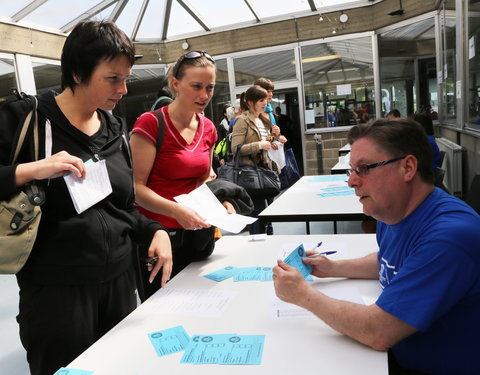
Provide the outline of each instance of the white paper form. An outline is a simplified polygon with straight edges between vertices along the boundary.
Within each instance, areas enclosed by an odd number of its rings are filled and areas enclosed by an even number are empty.
[[[364,305],[365,303],[360,294],[358,288],[352,287],[331,286],[327,286],[320,284],[313,284],[315,289],[332,298]],[[285,302],[281,300],[277,297],[273,295],[272,310],[272,315],[278,319],[301,318],[314,317],[315,315],[309,311],[296,305]]]
[[[85,162],[86,174],[86,178],[82,179],[71,173],[63,177],[65,181],[75,208],[79,214],[100,201],[112,193],[112,187],[109,178],[105,160],[101,160],[97,162]]]
[[[168,288],[162,288],[149,299],[149,303],[140,305],[137,309],[148,313],[155,314],[161,313],[182,315],[212,317],[218,317],[222,315],[228,307],[232,299],[236,296],[236,292],[231,291],[192,289]]]
[[[188,194],[184,194],[174,197],[175,201],[194,210],[210,224],[233,233],[239,233],[247,224],[251,224],[258,219],[236,214],[228,214],[225,208],[218,200],[206,184],[203,184]]]

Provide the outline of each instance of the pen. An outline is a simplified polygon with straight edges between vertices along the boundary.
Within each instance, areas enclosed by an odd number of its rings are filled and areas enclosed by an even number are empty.
[[[314,255],[308,256],[308,258],[312,258],[317,257],[323,255],[329,255],[337,253],[337,251],[324,251],[326,252],[322,252]]]
[[[323,242],[321,240],[315,247],[310,250],[310,251],[314,251],[315,250],[321,246]]]

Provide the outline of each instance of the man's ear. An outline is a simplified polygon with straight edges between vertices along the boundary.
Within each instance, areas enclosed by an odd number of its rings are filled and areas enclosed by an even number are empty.
[[[418,162],[417,158],[413,155],[409,154],[402,160],[402,164],[404,176],[405,181],[411,181],[416,175],[418,171]]]

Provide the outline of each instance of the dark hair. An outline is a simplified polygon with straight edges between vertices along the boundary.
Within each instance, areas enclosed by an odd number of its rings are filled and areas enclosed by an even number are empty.
[[[272,81],[267,78],[261,77],[254,81],[253,85],[257,85],[268,91],[269,90],[274,90],[274,85]]]
[[[178,80],[181,80],[185,74],[185,71],[190,67],[201,67],[205,68],[210,67],[214,68],[216,71],[216,66],[214,62],[209,58],[204,55],[200,56],[196,58],[185,58],[185,56],[191,52],[188,52],[183,55],[179,57],[174,65],[168,70],[167,74],[169,86],[173,92],[172,80],[174,77]],[[200,51],[198,53],[204,53],[206,52]]]
[[[418,162],[418,171],[420,176],[425,182],[434,183],[434,176],[432,168],[432,149],[427,139],[425,131],[418,123],[411,119],[401,118],[394,118],[392,119],[380,119],[367,123],[357,125],[351,128],[348,134],[348,142],[353,145],[355,141],[361,138],[368,138],[374,141],[383,152],[390,154],[394,157],[398,157],[406,155],[411,155],[415,156]]]
[[[248,104],[249,101],[255,103],[262,99],[267,99],[268,95],[267,91],[263,88],[257,85],[253,85],[246,90],[246,92],[242,93],[240,99],[241,107],[246,109],[247,112],[250,108]],[[260,113],[259,117],[262,122],[271,126],[271,121]]]
[[[396,118],[400,118],[401,116],[400,111],[397,109],[393,109],[387,113],[387,117],[390,116],[392,116]]]
[[[96,66],[104,59],[111,60],[121,55],[126,56],[132,66],[135,60],[135,49],[133,44],[123,31],[122,31],[113,23],[106,21],[97,21],[87,20],[77,24],[67,38],[63,47],[61,59],[62,81],[62,89],[69,88],[73,90],[78,83],[75,79],[74,75],[82,82],[88,82]]]
[[[426,132],[427,135],[434,135],[433,121],[432,121],[431,117],[426,114],[422,113],[415,113],[412,118],[422,126]]]

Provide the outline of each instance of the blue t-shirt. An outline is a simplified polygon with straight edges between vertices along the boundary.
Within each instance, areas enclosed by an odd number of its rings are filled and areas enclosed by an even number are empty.
[[[396,225],[387,225],[379,221],[377,228],[377,239],[379,246],[379,278],[383,291],[376,303],[382,309],[418,329],[419,331],[403,340],[391,349],[401,366],[433,374],[480,374],[480,357],[479,352],[480,324],[480,217],[466,203],[436,188],[422,204],[406,218]]]
[[[438,167],[441,167],[441,158],[440,151],[434,137],[430,135],[427,136],[429,142],[432,149],[433,156],[432,163],[432,167],[434,170]]]

